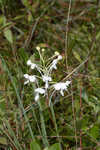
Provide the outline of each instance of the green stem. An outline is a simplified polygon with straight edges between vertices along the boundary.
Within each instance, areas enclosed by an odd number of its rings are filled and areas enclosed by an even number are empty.
[[[40,115],[41,122],[41,126],[43,137],[43,142],[45,146],[45,147],[49,147],[49,143],[48,142],[46,130],[45,123],[44,119],[43,112],[40,100],[38,102]]]
[[[60,147],[61,149],[61,141],[59,137],[58,128],[57,126],[55,114],[52,102],[50,104],[50,108],[53,119],[54,123],[57,136],[59,141]]]

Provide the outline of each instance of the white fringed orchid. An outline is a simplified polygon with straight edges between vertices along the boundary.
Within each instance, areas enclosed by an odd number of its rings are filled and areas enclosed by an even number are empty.
[[[33,75],[24,74],[24,76],[27,80],[23,83],[26,84],[30,82],[36,82],[36,77]]]
[[[60,91],[60,93],[63,97],[64,95],[64,90],[67,91],[67,88],[71,82],[72,81],[66,81],[65,83],[61,82],[54,84],[53,86],[56,91]]]
[[[42,88],[38,88],[36,89],[35,90],[35,100],[36,102],[39,98],[39,94],[45,94],[45,90]]]
[[[43,82],[45,82],[45,89],[48,89],[49,85],[49,83],[47,82],[52,81],[52,78],[46,75],[43,75],[42,78]]]
[[[45,61],[42,56],[40,52],[40,47],[37,47],[35,48],[39,51],[40,59],[42,58],[41,65],[33,63],[30,59],[27,61],[27,65],[33,70],[36,69],[40,74],[37,75],[39,76],[33,75],[24,74],[24,78],[27,80],[24,82],[25,85],[29,83],[30,82],[36,84],[36,87],[39,87],[37,88],[34,90],[35,94],[35,101],[38,101],[40,97],[40,93],[42,95],[46,95],[44,96],[48,95],[48,91],[52,86],[54,89],[53,93],[51,93],[52,97],[53,95],[56,91],[59,91],[62,96],[64,96],[64,91],[67,91],[68,86],[70,85],[71,81],[61,82],[54,84],[52,84],[54,83],[50,81],[52,81],[52,77],[51,77],[53,69],[55,69],[53,70],[57,69],[57,65],[58,61],[62,60],[62,56],[58,53],[53,57],[50,59],[48,60],[50,60],[48,64],[47,62],[47,66],[45,62]],[[40,82],[43,88],[40,87],[39,86]],[[57,57],[54,59],[52,58]],[[41,80],[42,82],[39,81]]]
[[[31,67],[31,69],[34,69],[38,66],[36,64],[31,62],[31,60],[28,60],[27,63],[27,65]]]
[[[60,55],[58,55],[58,58],[53,60],[53,62],[52,62],[49,70],[52,71],[53,69],[57,69],[57,66],[56,66],[58,62],[58,61],[62,59],[62,56]]]

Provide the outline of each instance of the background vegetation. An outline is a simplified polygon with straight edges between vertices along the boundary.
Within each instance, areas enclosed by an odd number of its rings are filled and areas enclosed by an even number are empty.
[[[51,150],[100,150],[100,1],[98,0],[26,0],[0,0],[0,150],[34,150],[47,149],[48,142]],[[33,86],[25,86],[24,81],[23,74],[28,73],[29,69],[26,64],[27,60],[31,57],[33,58],[37,52],[36,47],[38,46],[45,48],[45,57],[48,58],[54,55],[54,51],[58,51],[63,56],[63,60],[58,64],[59,68],[53,75],[55,81],[61,81],[66,78],[71,80],[72,83],[64,97],[56,95],[53,100],[53,106],[51,110],[44,102],[41,109],[34,100],[33,90]],[[36,62],[39,63],[39,58],[36,54]],[[47,136],[43,133],[46,128]]]

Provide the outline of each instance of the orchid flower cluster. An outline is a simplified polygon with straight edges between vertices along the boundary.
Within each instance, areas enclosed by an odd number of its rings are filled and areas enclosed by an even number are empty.
[[[27,64],[32,70],[36,69],[39,72],[40,76],[25,74],[24,73],[24,77],[26,80],[24,83],[25,85],[29,83],[33,83],[37,85],[35,86],[39,88],[37,88],[34,90],[35,94],[35,101],[38,101],[40,97],[40,94],[46,96],[48,91],[52,86],[54,91],[53,93],[57,91],[59,91],[62,96],[64,96],[64,91],[67,91],[67,88],[71,82],[72,81],[70,81],[55,83],[52,82],[52,76],[51,78],[52,72],[52,71],[57,69],[57,65],[60,60],[62,60],[62,56],[57,52],[56,52],[54,57],[51,58],[55,58],[53,60],[46,64],[48,64],[47,66],[42,64],[41,66],[37,64],[36,64],[29,59],[27,62]],[[40,60],[41,58],[44,63],[44,60],[41,54],[40,53],[40,47],[36,47],[36,48],[38,51],[40,55]],[[42,80],[44,86],[43,87],[39,87],[39,79],[40,80]]]

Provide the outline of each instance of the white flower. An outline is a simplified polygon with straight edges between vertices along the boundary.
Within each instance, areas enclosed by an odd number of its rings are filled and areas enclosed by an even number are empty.
[[[35,101],[38,101],[39,97],[39,94],[37,92],[35,96]]]
[[[39,88],[35,89],[35,94],[36,92],[35,96],[35,100],[36,102],[39,98],[39,94],[45,94],[45,90],[42,88]]]
[[[43,75],[42,78],[45,83],[45,88],[46,90],[49,86],[48,81],[52,81],[52,78],[46,75]]]
[[[29,83],[29,75],[28,74],[24,74],[24,77],[28,80],[24,82],[24,85],[28,83]]]
[[[48,76],[44,75],[42,77],[44,82],[48,81],[52,81],[52,78]]]
[[[31,60],[28,60],[27,63],[28,67],[29,66],[32,64]]]
[[[58,55],[58,58],[53,60],[53,62],[51,64],[50,71],[54,70],[52,69],[57,69],[57,66],[56,66],[58,62],[58,61],[62,59],[62,56],[60,55]]]
[[[58,62],[58,60],[56,59],[54,59],[50,68],[50,71],[54,70],[52,69],[57,69],[57,66],[56,66]]]
[[[66,86],[70,86],[68,85],[72,82],[70,81],[66,81]]]
[[[34,69],[38,66],[36,64],[32,63],[31,65],[31,69]]]
[[[45,92],[46,91],[42,88],[39,88],[35,89],[35,92],[40,94],[44,94]]]
[[[24,74],[24,76],[27,80],[29,77],[29,75],[28,74]]]
[[[36,77],[34,75],[30,75],[32,76],[29,76],[29,81],[31,82],[35,82],[36,81]]]
[[[62,59],[62,56],[60,54],[57,59],[60,60]]]
[[[30,82],[29,81],[29,80],[28,80],[24,82],[24,86],[25,85]]]
[[[28,80],[23,83],[26,84],[30,82],[35,82],[36,81],[36,77],[33,75],[24,74],[24,77]]]
[[[38,66],[30,61],[32,60],[28,60],[27,63],[27,65],[31,67],[31,69],[34,69]]]
[[[66,92],[68,85],[72,82],[70,81],[66,81],[65,83],[61,82],[54,84],[53,86],[56,91],[60,91],[61,95],[64,96],[64,89]]]

